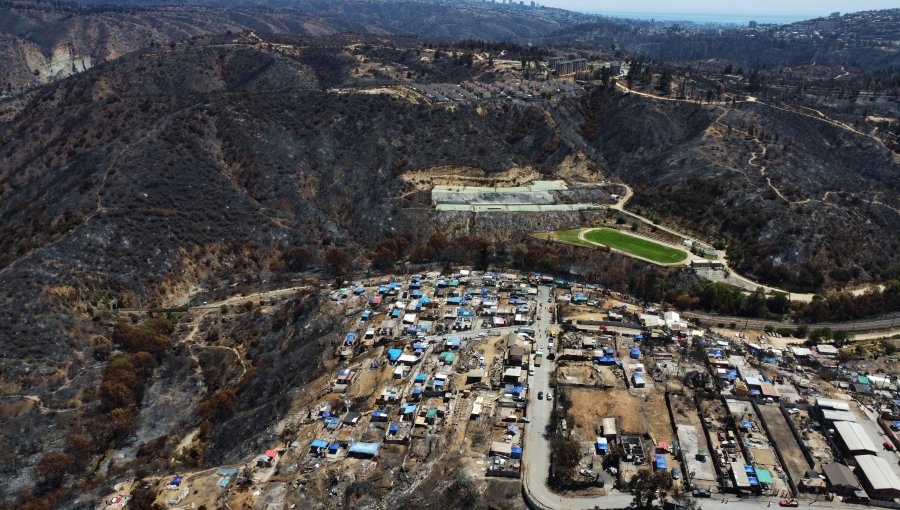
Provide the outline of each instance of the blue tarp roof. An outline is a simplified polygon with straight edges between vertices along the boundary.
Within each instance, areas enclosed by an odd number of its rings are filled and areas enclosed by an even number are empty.
[[[313,448],[325,448],[328,446],[328,442],[323,440],[319,440],[317,439],[312,441],[311,446]]]
[[[354,341],[356,337],[356,333],[350,332],[352,333],[348,333],[345,339],[345,344],[347,345],[351,345]]]
[[[340,445],[336,443],[332,443],[328,445],[328,449],[332,451],[337,451],[340,447]]]
[[[749,475],[748,480],[751,486],[759,485],[758,479],[756,477],[750,476]]]
[[[388,430],[391,432],[395,432],[399,430],[399,426],[396,424],[392,424],[390,425]]]
[[[414,380],[417,382],[423,381],[427,378],[426,374],[422,373],[420,373],[416,375]]]
[[[369,310],[366,311],[362,313],[362,318],[367,319],[372,315],[371,311],[367,311]]]
[[[181,484],[182,480],[182,477],[180,476],[175,476],[172,480],[169,485],[173,485],[177,486]]]
[[[412,292],[411,290],[410,296],[415,297],[420,297],[422,296],[422,292],[419,290],[413,290]]]
[[[361,287],[357,288],[353,291],[353,293],[358,295],[363,294],[365,291],[365,289]]]
[[[639,335],[635,335],[634,338],[636,341],[644,339],[642,334],[637,334]]]
[[[747,429],[751,429],[752,427],[752,423],[749,421],[742,421],[742,427]]]
[[[755,474],[755,470],[753,466],[747,465],[745,465],[744,468],[745,472],[749,474]]]
[[[381,445],[381,443],[354,442],[348,449],[348,453],[354,454],[377,455]]]
[[[395,361],[399,358],[402,353],[402,349],[393,348],[395,349],[389,349],[388,352],[388,356],[391,361]]]
[[[655,464],[656,468],[661,470],[666,469],[667,469],[667,463],[665,457],[662,455],[657,455],[655,458]]]
[[[409,414],[415,412],[415,411],[417,407],[415,404],[406,404],[403,410],[404,414]]]

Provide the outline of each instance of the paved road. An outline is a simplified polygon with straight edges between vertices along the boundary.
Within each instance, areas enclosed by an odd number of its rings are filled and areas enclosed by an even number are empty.
[[[793,328],[798,325],[788,322],[711,314],[699,312],[681,312],[682,317],[699,319],[703,324],[715,326],[721,323],[727,325],[734,323],[738,329],[762,330],[766,326],[777,328]],[[845,331],[870,331],[891,330],[900,326],[900,313],[893,313],[877,318],[839,323],[826,322],[810,324],[810,329],[827,328]]]
[[[603,497],[588,498],[566,497],[554,493],[547,485],[550,463],[550,444],[544,434],[549,421],[552,402],[546,401],[546,396],[550,390],[549,377],[555,365],[554,361],[545,359],[541,367],[535,367],[535,375],[530,377],[529,388],[528,416],[531,423],[526,427],[524,442],[523,482],[526,495],[537,508],[579,510],[622,508],[628,506],[632,499],[630,495],[618,493]],[[548,336],[546,332],[552,327],[548,301],[551,292],[548,286],[540,286],[537,300],[542,310],[538,313],[535,328],[537,332],[535,337],[537,348],[548,354]],[[545,399],[538,399],[537,394],[540,390],[545,394]]]

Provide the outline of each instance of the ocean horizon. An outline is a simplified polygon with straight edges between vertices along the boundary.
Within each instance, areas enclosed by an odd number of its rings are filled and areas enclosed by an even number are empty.
[[[620,11],[599,11],[593,10],[586,13],[612,17],[644,20],[667,21],[685,21],[699,24],[746,25],[751,21],[768,24],[787,24],[814,18],[821,17],[821,15],[807,14],[786,15],[748,14],[700,13],[674,13],[652,12]]]

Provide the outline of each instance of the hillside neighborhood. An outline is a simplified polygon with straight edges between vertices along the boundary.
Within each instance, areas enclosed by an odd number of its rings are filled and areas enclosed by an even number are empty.
[[[291,501],[317,508],[340,504],[352,485],[376,493],[392,484],[392,478],[417,466],[438,469],[445,455],[459,454],[459,461],[482,477],[522,480],[524,500],[534,508],[611,508],[628,506],[634,493],[633,479],[645,471],[666,479],[662,499],[691,498],[706,505],[744,498],[761,504],[821,501],[888,506],[900,498],[900,399],[892,366],[897,357],[877,350],[881,344],[817,345],[811,348],[772,332],[701,327],[677,313],[597,287],[537,273],[490,272],[461,268],[454,271],[369,278],[329,291],[328,302],[354,324],[332,348],[342,364],[272,441],[243,463],[195,472],[172,472],[156,478],[157,503],[169,508],[269,508]],[[121,483],[100,508],[117,509],[127,504],[131,484]]]

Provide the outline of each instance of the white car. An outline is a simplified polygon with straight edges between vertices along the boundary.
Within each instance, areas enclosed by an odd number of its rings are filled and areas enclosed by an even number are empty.
[[[553,396],[552,392],[548,391],[546,395],[546,399],[547,401],[551,401],[553,400]]]

